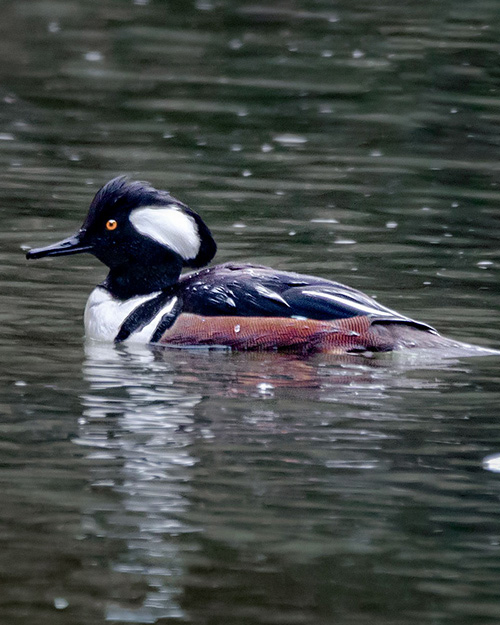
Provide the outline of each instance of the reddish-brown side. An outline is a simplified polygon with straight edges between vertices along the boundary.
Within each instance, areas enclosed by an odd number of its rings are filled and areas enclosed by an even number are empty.
[[[235,350],[267,350],[274,349],[292,351],[340,353],[370,351],[388,351],[408,347],[435,347],[443,344],[447,340],[437,334],[402,323],[375,322],[367,316],[361,316],[331,321],[323,321],[276,317],[202,316],[184,312],[177,319],[171,328],[166,331],[160,340],[161,344],[184,345],[227,346]]]

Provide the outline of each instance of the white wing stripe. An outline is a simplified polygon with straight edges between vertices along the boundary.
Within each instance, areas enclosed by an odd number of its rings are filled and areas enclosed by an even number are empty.
[[[273,300],[285,305],[289,308],[290,306],[286,300],[277,293],[266,287],[262,285],[257,284],[255,287],[256,291],[261,295],[271,300]]]
[[[388,309],[383,309],[383,310],[363,304],[341,296],[312,290],[302,290],[303,294],[328,300],[348,308],[369,314],[375,314],[379,315],[382,313],[394,314]]]

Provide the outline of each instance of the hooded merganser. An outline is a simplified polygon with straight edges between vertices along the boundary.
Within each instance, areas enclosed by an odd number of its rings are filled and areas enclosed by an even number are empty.
[[[85,222],[75,235],[47,247],[29,250],[28,259],[90,252],[110,268],[106,280],[94,289],[87,302],[84,317],[86,336],[102,341],[154,343],[193,346],[225,346],[238,350],[282,349],[306,352],[331,352],[336,353],[386,351],[412,347],[441,347],[455,343],[441,336],[431,327],[395,312],[355,289],[321,278],[281,271],[258,265],[230,263],[199,269],[210,263],[216,252],[216,244],[209,229],[198,214],[165,191],[157,190],[147,183],[132,181],[123,176],[111,180],[98,191],[92,202]],[[180,276],[184,266],[200,270]]]

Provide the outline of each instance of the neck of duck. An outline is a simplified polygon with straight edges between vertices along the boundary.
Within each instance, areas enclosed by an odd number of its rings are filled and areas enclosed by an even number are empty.
[[[111,268],[109,273],[102,285],[115,298],[122,300],[126,300],[136,296],[141,296],[160,291],[164,291],[173,288],[178,282],[182,268],[182,260],[177,262],[152,264],[146,266],[142,263],[128,263],[124,265]]]

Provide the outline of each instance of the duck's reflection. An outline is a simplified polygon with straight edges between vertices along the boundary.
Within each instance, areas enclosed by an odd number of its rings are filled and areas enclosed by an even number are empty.
[[[76,443],[87,447],[91,466],[91,480],[97,503],[84,511],[84,527],[96,535],[122,545],[111,557],[113,571],[135,577],[139,590],[133,598],[118,591],[106,608],[106,619],[113,621],[153,622],[163,618],[184,618],[182,596],[188,558],[197,548],[196,534],[205,529],[199,515],[189,513],[194,501],[203,500],[203,493],[195,491],[211,480],[198,465],[215,438],[223,448],[226,436],[228,450],[236,439],[244,445],[255,439],[255,432],[295,436],[295,429],[304,428],[309,415],[301,413],[296,424],[293,409],[282,415],[278,398],[299,400],[302,406],[313,406],[316,401],[332,403],[348,395],[350,404],[360,403],[374,407],[383,405],[388,385],[408,384],[408,378],[395,373],[400,367],[392,361],[355,357],[306,359],[280,354],[238,354],[201,350],[163,349],[158,351],[147,347],[119,347],[91,342],[86,345],[84,375],[90,388],[82,398],[83,409]],[[241,416],[240,426],[227,430],[227,411]],[[379,459],[367,464],[365,451],[361,449],[358,466],[377,466]],[[411,380],[412,387],[434,383],[427,378]]]
[[[144,349],[116,349],[111,345],[89,343],[86,347],[84,374],[89,383],[89,392],[82,398],[83,410],[77,443],[90,447],[88,456],[91,460],[92,488],[102,495],[102,504],[86,511],[86,525],[102,536],[125,545],[112,563],[115,572],[125,573],[138,579],[140,590],[136,597],[118,597],[106,607],[106,620],[145,623],[154,622],[159,618],[177,618],[183,615],[177,599],[180,589],[179,578],[182,574],[182,561],[175,542],[182,533],[197,530],[184,524],[182,517],[189,501],[189,469],[196,461],[191,452],[194,406],[202,400],[200,394],[175,384],[175,369],[166,363],[157,363],[151,351]]]

